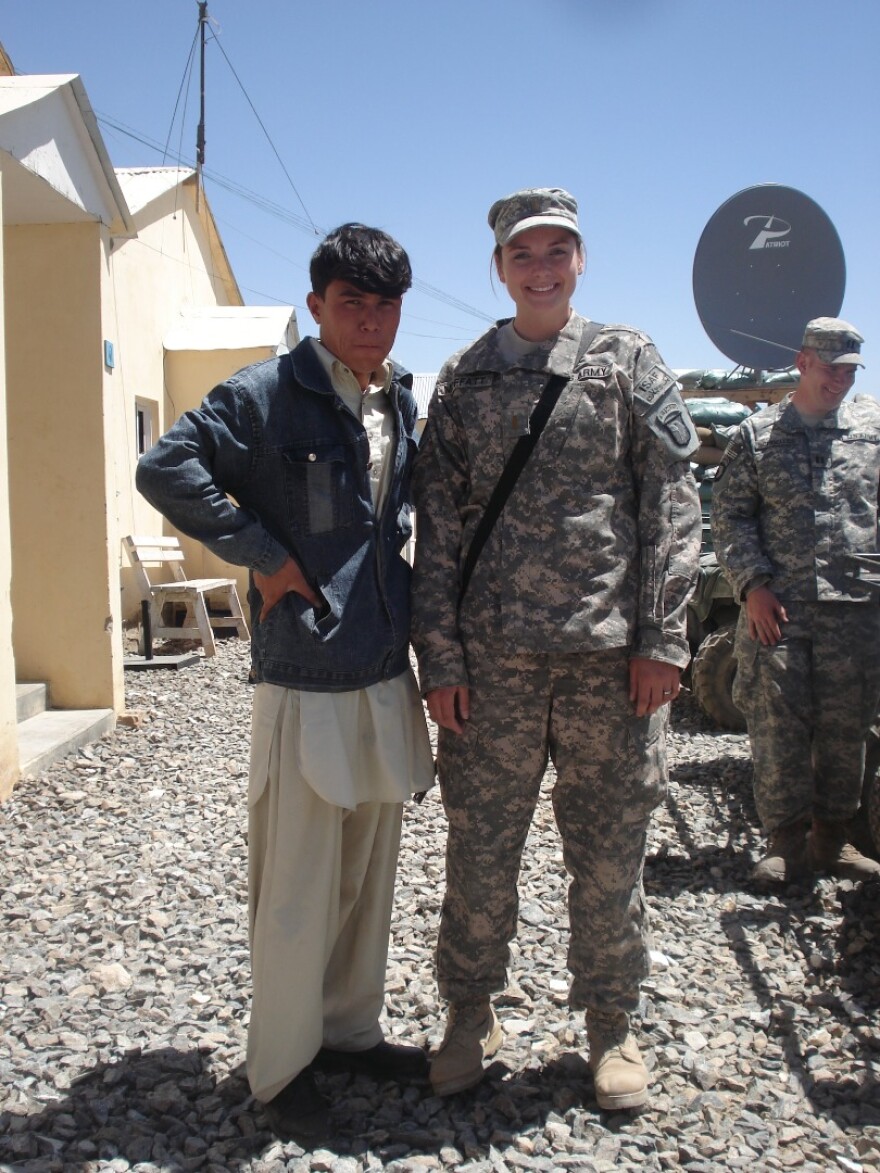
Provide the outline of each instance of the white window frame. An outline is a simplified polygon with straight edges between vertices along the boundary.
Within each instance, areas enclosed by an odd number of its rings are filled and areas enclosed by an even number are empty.
[[[135,397],[135,453],[138,458],[151,448],[157,436],[158,406],[157,401]]]

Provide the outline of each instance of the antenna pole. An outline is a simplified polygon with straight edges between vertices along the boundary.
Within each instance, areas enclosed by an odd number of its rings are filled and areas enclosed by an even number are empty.
[[[202,170],[205,159],[205,33],[208,18],[207,13],[208,4],[206,0],[199,0],[200,52],[200,119],[197,130],[197,164],[196,205],[198,211],[202,180]]]

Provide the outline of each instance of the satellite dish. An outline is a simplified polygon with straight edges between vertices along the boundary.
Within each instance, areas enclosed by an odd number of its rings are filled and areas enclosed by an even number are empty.
[[[808,320],[820,316],[837,317],[842,306],[845,283],[845,263],[842,247],[834,225],[820,206],[801,192],[783,185],[765,184],[745,189],[727,200],[708,221],[697,246],[693,269],[693,288],[696,307],[706,333],[719,350],[735,363],[756,370],[778,370],[792,366]]]

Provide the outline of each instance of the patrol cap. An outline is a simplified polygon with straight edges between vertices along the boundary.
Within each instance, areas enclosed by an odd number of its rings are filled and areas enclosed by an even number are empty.
[[[819,317],[812,320],[806,325],[802,346],[816,351],[821,361],[827,364],[852,364],[864,367],[860,353],[861,344],[864,340],[860,333],[849,323],[841,319],[826,317]]]
[[[497,200],[490,209],[488,219],[498,245],[503,245],[525,230],[539,226],[552,226],[566,229],[582,240],[577,217],[577,202],[571,194],[561,188],[536,188],[522,190]]]

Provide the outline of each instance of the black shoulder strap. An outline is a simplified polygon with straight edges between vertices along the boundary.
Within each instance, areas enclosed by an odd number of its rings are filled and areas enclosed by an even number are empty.
[[[569,380],[565,375],[554,375],[549,378],[530,416],[528,431],[518,439],[501,474],[475,532],[467,552],[462,570],[459,597],[459,607],[464,598],[475,566],[486,542],[537,442],[562,392]],[[575,367],[604,326],[592,321],[586,324],[582,333],[575,361]]]

